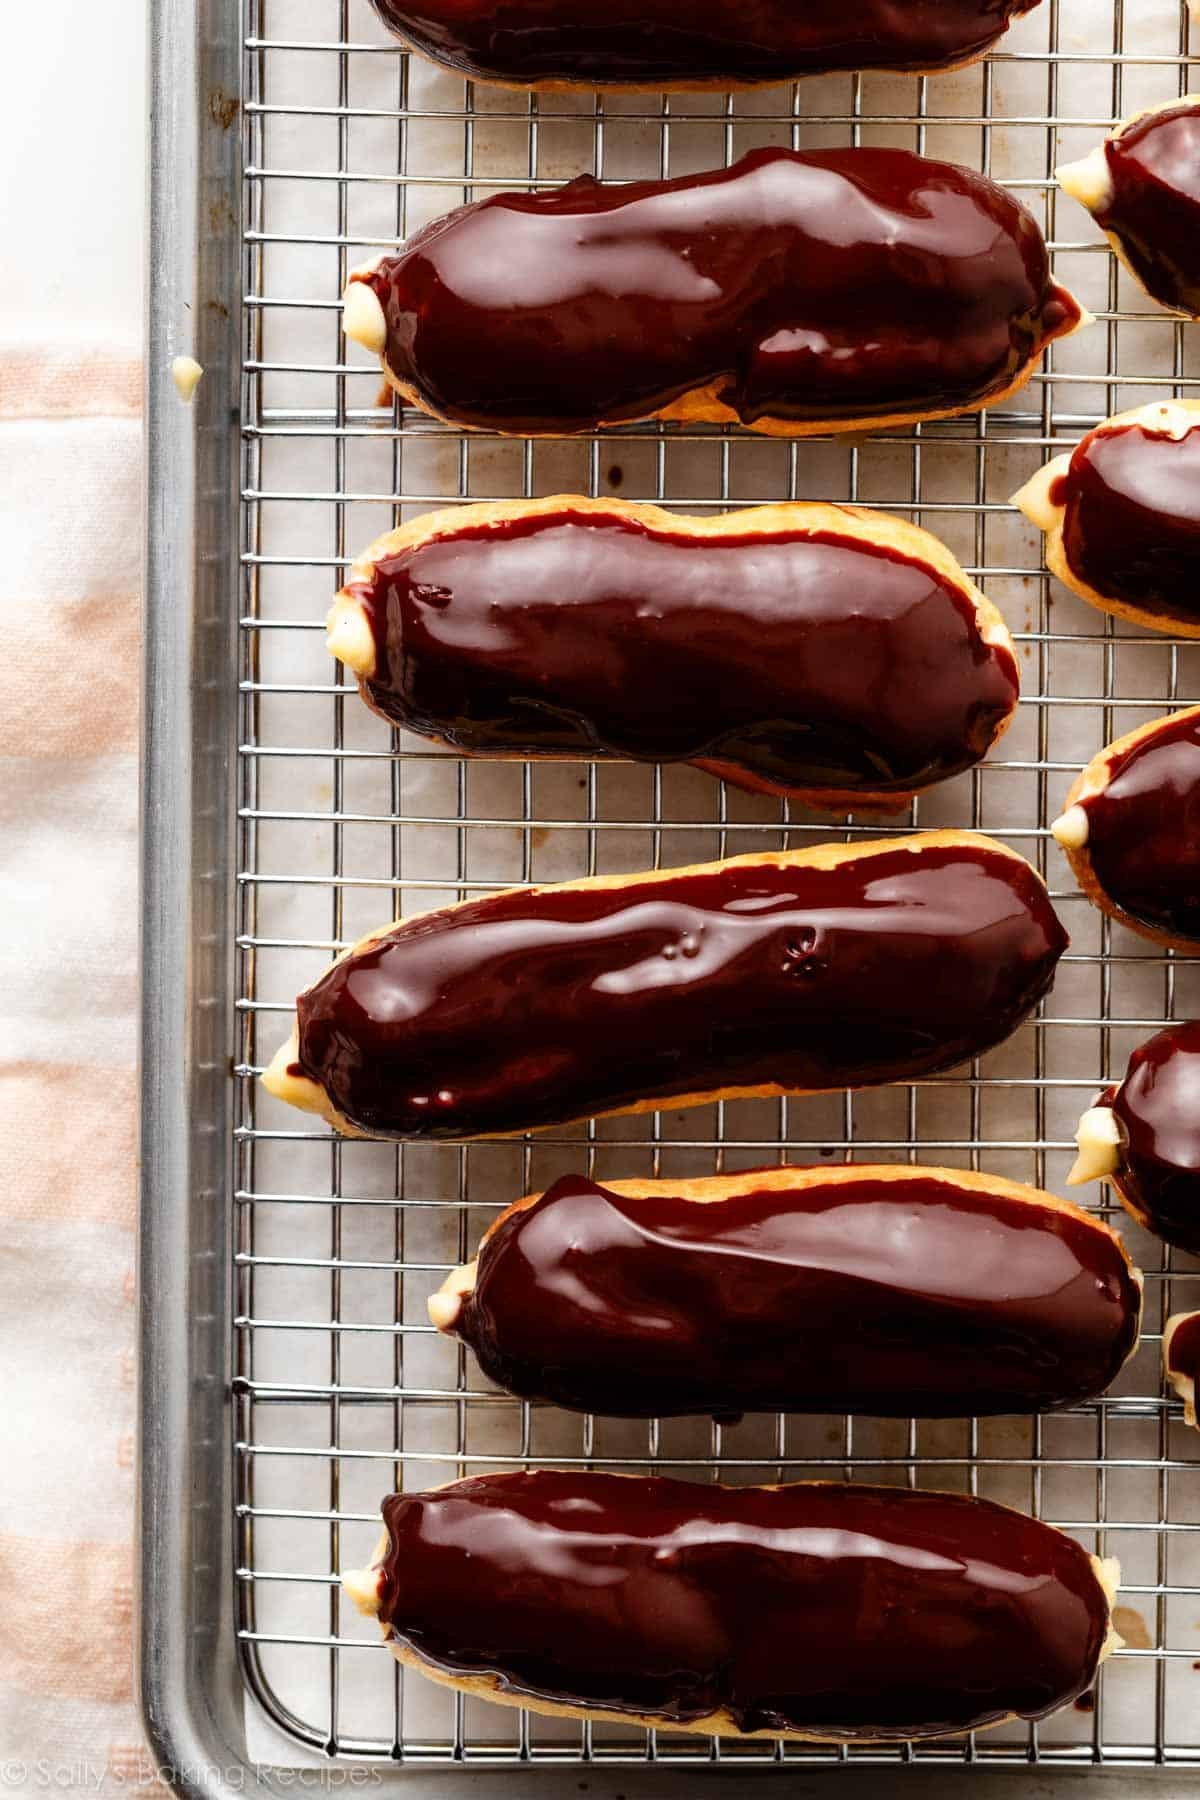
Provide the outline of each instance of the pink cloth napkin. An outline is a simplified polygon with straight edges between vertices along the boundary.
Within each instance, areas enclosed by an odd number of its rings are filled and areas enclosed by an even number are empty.
[[[142,375],[133,352],[0,344],[0,606],[7,646],[0,671],[0,1362],[4,1374],[0,1433],[0,1784],[19,1793],[67,1787],[101,1792],[153,1779],[135,1712],[132,1675],[132,1525],[135,1472],[134,1256],[137,939],[137,767],[140,629]]]

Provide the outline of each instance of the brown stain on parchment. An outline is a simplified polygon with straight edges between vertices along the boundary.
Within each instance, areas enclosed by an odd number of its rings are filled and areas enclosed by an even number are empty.
[[[1142,1616],[1133,1609],[1126,1606],[1116,1606],[1113,1612],[1113,1627],[1121,1635],[1127,1647],[1134,1649],[1153,1649],[1153,1640]]]

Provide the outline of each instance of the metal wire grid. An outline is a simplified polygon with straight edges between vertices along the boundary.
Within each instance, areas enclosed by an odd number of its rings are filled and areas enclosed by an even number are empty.
[[[398,50],[360,0],[243,0],[243,485],[238,993],[234,1394],[239,1641],[247,1687],[277,1726],[332,1755],[430,1763],[939,1764],[1200,1766],[1200,1490],[1193,1442],[1159,1388],[1159,1328],[1166,1311],[1200,1303],[1199,1268],[1120,1220],[1147,1275],[1147,1341],[1109,1399],[1050,1419],[937,1423],[791,1419],[635,1424],[575,1418],[487,1392],[470,1359],[427,1326],[423,1300],[502,1204],[574,1166],[605,1176],[692,1173],[819,1157],[944,1161],[1061,1186],[1075,1114],[1134,1044],[1166,1019],[1200,1011],[1200,966],[1157,953],[1098,918],[1070,886],[1046,828],[1075,770],[1102,741],[1200,693],[1198,648],[1119,628],[1048,585],[1036,541],[1005,503],[1021,478],[1111,410],[1195,385],[1186,330],[1146,307],[1070,203],[1057,204],[1050,171],[1133,106],[1187,89],[1187,25],[1175,0],[1048,0],[980,70],[930,81],[841,76],[759,96],[542,99],[473,87]],[[1045,870],[1075,942],[1042,1017],[968,1073],[876,1094],[722,1106],[555,1133],[518,1143],[403,1148],[342,1142],[265,1099],[254,1083],[298,991],[336,950],[384,917],[522,881],[678,862],[816,838],[945,824],[984,827],[1013,842]],[[1025,1506],[1123,1561],[1126,1650],[1109,1665],[1091,1709],[942,1746],[850,1749],[735,1743],[517,1715],[404,1677],[339,1595],[335,1572],[370,1555],[382,1492],[537,1461],[651,1468],[734,1481],[828,1475],[959,1487]],[[711,166],[758,142],[897,142],[976,164],[1006,180],[1044,217],[1059,271],[1097,311],[1098,329],[1061,347],[1013,409],[978,420],[847,442],[770,445],[734,431],[648,427],[547,444],[472,438],[377,402],[378,377],[344,354],[336,301],[350,266],[452,204],[486,191],[592,172],[610,178]],[[349,554],[388,524],[454,498],[617,489],[681,508],[821,496],[888,505],[942,534],[1006,612],[1021,650],[1026,688],[1017,725],[989,764],[923,800],[895,824],[830,821],[675,769],[468,764],[370,718],[323,654],[323,611]]]

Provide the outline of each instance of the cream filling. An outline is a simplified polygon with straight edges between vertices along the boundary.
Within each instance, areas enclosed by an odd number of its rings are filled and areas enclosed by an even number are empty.
[[[427,1301],[428,1314],[432,1323],[440,1332],[451,1332],[460,1314],[464,1297],[473,1291],[475,1287],[478,1263],[477,1259],[451,1271],[442,1285]]]
[[[352,279],[347,285],[342,298],[342,328],[345,335],[374,354],[381,355],[386,345],[387,335],[386,319],[382,305],[372,287],[362,280]]]
[[[186,403],[191,402],[204,372],[202,365],[191,355],[178,355],[171,361],[170,372],[180,398]]]
[[[323,1089],[308,1077],[292,1073],[292,1067],[299,1055],[298,1031],[294,1028],[291,1035],[277,1051],[261,1077],[263,1085],[273,1096],[304,1111],[324,1114],[328,1107],[328,1101]]]
[[[1114,189],[1105,148],[1102,143],[1080,160],[1059,166],[1055,171],[1055,177],[1062,190],[1093,214],[1107,210],[1114,198]]]
[[[374,675],[376,666],[376,648],[369,620],[360,602],[350,595],[343,593],[335,600],[326,620],[326,642],[329,653],[359,677],[369,679]]]
[[[1051,494],[1057,480],[1067,475],[1073,455],[1069,452],[1054,459],[1030,479],[1011,499],[1011,504],[1023,513],[1038,530],[1045,534],[1055,529],[1063,516],[1064,508],[1051,501]]]
[[[1094,1107],[1082,1114],[1076,1133],[1078,1155],[1067,1178],[1067,1185],[1080,1185],[1093,1180],[1109,1178],[1119,1170],[1123,1140],[1120,1123],[1110,1107]]]
[[[364,1569],[354,1569],[343,1571],[339,1578],[342,1589],[362,1615],[372,1617],[378,1617],[380,1601],[379,1586],[382,1567],[389,1548],[389,1536],[385,1529],[377,1545],[371,1565]]]
[[[1087,812],[1081,805],[1075,804],[1051,824],[1051,833],[1062,848],[1069,850],[1081,850],[1087,845],[1089,834],[1089,825]]]

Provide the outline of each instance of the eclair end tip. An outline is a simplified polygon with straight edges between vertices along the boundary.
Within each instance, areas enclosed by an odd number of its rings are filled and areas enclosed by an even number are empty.
[[[1083,158],[1057,166],[1054,172],[1056,182],[1063,192],[1093,213],[1106,210],[1113,198],[1112,182],[1105,150],[1102,144],[1097,146]]]
[[[380,1571],[378,1567],[342,1571],[340,1578],[341,1588],[363,1616],[377,1617],[379,1609],[379,1595]]]
[[[272,1096],[303,1111],[329,1117],[328,1103],[324,1090],[298,1067],[299,1046],[297,1029],[294,1025],[290,1036],[277,1051],[263,1071],[261,1078],[262,1085]]]
[[[1073,805],[1051,824],[1051,833],[1060,846],[1065,850],[1081,850],[1087,845],[1089,833],[1088,815],[1081,805]]]
[[[386,320],[382,305],[372,286],[366,281],[351,278],[342,296],[342,328],[345,335],[372,353],[380,356],[385,348],[387,335]]]
[[[1105,1179],[1116,1173],[1120,1165],[1121,1132],[1119,1123],[1110,1106],[1089,1108],[1081,1117],[1076,1133],[1078,1155],[1067,1177],[1067,1186],[1077,1186],[1096,1180]]]
[[[326,644],[331,655],[360,677],[368,680],[374,674],[376,665],[376,650],[371,626],[362,605],[349,595],[341,595],[334,603],[326,620]]]
[[[461,1299],[459,1295],[438,1290],[428,1298],[427,1305],[428,1314],[431,1322],[440,1332],[448,1332],[453,1328],[461,1310]]]
[[[294,1062],[298,1048],[297,1034],[294,1029],[288,1039],[279,1047],[262,1073],[261,1079],[264,1087],[275,1096],[283,1098],[290,1068]]]
[[[474,1290],[476,1284],[478,1259],[451,1270],[440,1288],[431,1295],[427,1302],[427,1311],[431,1321],[440,1332],[452,1332],[461,1314],[464,1298]]]
[[[1070,466],[1071,458],[1070,453],[1052,459],[1011,496],[1010,504],[1019,511],[1040,531],[1047,534],[1060,522],[1064,508],[1052,498],[1059,477],[1065,475]]]

